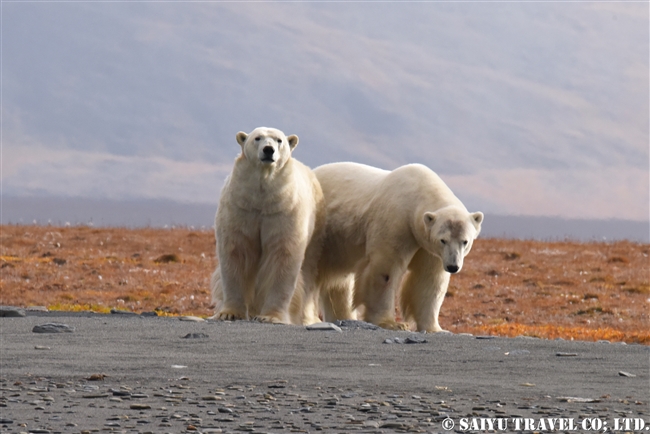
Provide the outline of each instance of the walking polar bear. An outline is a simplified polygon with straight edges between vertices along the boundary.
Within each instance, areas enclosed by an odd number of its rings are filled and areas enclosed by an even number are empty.
[[[213,299],[217,304],[216,313],[212,318],[219,320],[255,319],[262,322],[279,323],[300,323],[311,320],[303,318],[305,297],[300,267],[314,267],[319,249],[318,242],[324,223],[325,211],[322,191],[316,178],[310,169],[291,156],[300,139],[295,135],[286,136],[281,130],[260,127],[248,134],[240,132],[235,136],[242,149],[222,190],[215,221],[215,231],[219,264],[211,279]],[[306,248],[311,243],[313,253],[306,257]]]
[[[461,270],[463,262],[480,230],[484,215],[480,212],[470,213],[439,176],[423,165],[415,164],[403,166],[391,172],[355,163],[332,163],[314,169],[325,198],[327,214],[327,222],[315,281],[320,288],[321,304],[326,322],[352,316],[351,308],[364,307],[364,320],[388,329],[407,329],[407,324],[395,322],[395,297],[401,285],[400,302],[402,315],[405,320],[414,320],[418,330],[430,332],[442,331],[438,321],[439,312],[449,283],[450,275]],[[347,302],[352,282],[354,286],[353,306]]]

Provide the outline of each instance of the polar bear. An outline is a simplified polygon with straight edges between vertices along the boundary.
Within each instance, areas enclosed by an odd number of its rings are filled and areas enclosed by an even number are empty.
[[[459,272],[474,240],[479,235],[484,215],[480,212],[470,213],[437,174],[421,164],[411,164],[387,171],[360,164],[346,162],[329,164],[313,169],[323,189],[326,204],[327,221],[315,280],[319,288],[325,320],[331,320],[328,316],[350,316],[353,308],[362,307],[364,320],[388,329],[408,329],[407,324],[395,321],[395,298],[399,290],[401,312],[405,320],[414,320],[419,331],[442,332],[437,318],[449,284],[450,274]],[[354,276],[354,297],[352,306],[346,306],[346,293],[353,284],[350,276]]]
[[[300,278],[301,267],[314,264],[317,257],[306,257],[306,248],[311,241],[313,256],[318,252],[318,239],[324,225],[324,202],[321,187],[311,170],[291,156],[300,139],[295,135],[286,136],[278,129],[260,127],[249,133],[240,132],[235,136],[242,150],[235,161],[234,166],[223,187],[215,220],[216,247],[219,265],[212,278],[211,285],[218,312],[211,318],[219,320],[232,320],[252,318],[265,323],[292,323],[289,313],[291,301]],[[302,297],[299,293],[297,303],[301,303]]]

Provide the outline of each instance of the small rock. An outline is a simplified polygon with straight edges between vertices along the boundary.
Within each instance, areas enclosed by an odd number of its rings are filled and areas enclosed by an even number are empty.
[[[67,263],[66,259],[60,258],[53,258],[52,261],[54,263],[57,265],[61,266]]]
[[[108,376],[105,374],[93,374],[86,378],[86,380],[91,381],[102,381]]]
[[[402,423],[394,422],[388,422],[381,425],[382,430],[383,429],[395,429],[402,430],[406,428],[406,425]]]
[[[112,314],[119,315],[134,316],[138,315],[137,313],[125,310],[117,309],[111,309],[110,312]]]
[[[575,353],[559,352],[557,352],[556,355],[558,357],[575,357],[579,354]]]
[[[517,349],[509,352],[506,352],[505,355],[516,356],[530,354],[530,351],[526,350]]]
[[[51,350],[51,347],[46,346],[36,345],[34,348],[37,350]]]
[[[50,434],[51,432],[50,430],[44,429],[30,429],[28,430],[29,434]]]
[[[42,312],[49,312],[49,309],[45,306],[28,306],[25,311]]]
[[[92,399],[105,398],[109,397],[109,394],[105,393],[99,393],[95,394],[92,394],[82,395],[82,398],[88,399]]]
[[[484,340],[495,339],[495,336],[483,335],[478,335],[480,336],[475,336],[475,339]]]
[[[139,315],[141,316],[146,317],[157,317],[158,315],[158,313],[154,311],[150,311],[148,312],[143,312]]]
[[[564,402],[575,403],[596,403],[601,401],[598,399],[587,398],[577,397],[558,397],[557,399],[560,401]]]
[[[151,409],[151,406],[147,404],[131,404],[129,408],[135,410],[144,410]]]
[[[404,342],[407,344],[423,344],[428,342],[428,340],[423,338],[416,335],[411,335],[406,338]]]
[[[25,311],[16,307],[8,306],[0,306],[0,317],[25,317]]]
[[[428,340],[423,338],[416,335],[412,335],[405,338],[395,337],[386,339],[382,342],[385,344],[390,344],[394,343],[399,344],[423,344],[428,342]]]
[[[0,424],[13,424],[13,420],[5,418],[0,418]]]
[[[521,383],[520,386],[527,387],[533,387],[537,386],[533,383],[529,383],[525,382],[527,383]]]
[[[337,320],[334,324],[340,327],[345,328],[354,329],[377,330],[381,328],[376,325],[367,322],[355,320]]]
[[[75,328],[66,324],[58,323],[46,323],[46,324],[34,326],[32,332],[37,333],[69,333],[74,332]]]
[[[224,399],[218,396],[208,395],[209,396],[205,396],[201,397],[201,400],[208,401],[220,401]]]
[[[178,318],[180,321],[199,322],[203,322],[206,320],[202,318],[195,316],[182,316]]]
[[[637,375],[633,374],[623,371],[619,371],[618,374],[619,376],[628,377],[637,377],[635,376]]]
[[[335,324],[327,322],[319,322],[321,323],[317,323],[310,325],[306,326],[306,329],[312,331],[333,331],[342,332],[341,328]]]
[[[210,337],[207,334],[203,333],[189,333],[186,335],[182,337],[185,339],[201,339]]]

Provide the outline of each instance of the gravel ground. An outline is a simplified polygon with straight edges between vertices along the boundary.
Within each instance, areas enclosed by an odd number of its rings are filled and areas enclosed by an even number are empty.
[[[487,432],[485,418],[497,418],[508,423],[506,432],[552,431],[549,426],[538,425],[549,418],[565,418],[577,428],[553,431],[580,432],[598,421],[605,424],[600,431],[629,427],[629,433],[642,422],[650,426],[650,348],[646,346],[521,338],[494,338],[447,334],[427,335],[367,328],[365,323],[343,323],[339,331],[308,330],[298,326],[278,326],[247,322],[182,321],[178,319],[115,314],[27,312],[27,317],[0,317],[1,358],[0,381],[0,433],[81,433],[104,432],[140,433],[291,432],[446,432],[442,421],[451,420],[455,425],[451,431],[468,432]],[[74,331],[55,333],[34,333],[34,327],[50,323],[65,324]]]

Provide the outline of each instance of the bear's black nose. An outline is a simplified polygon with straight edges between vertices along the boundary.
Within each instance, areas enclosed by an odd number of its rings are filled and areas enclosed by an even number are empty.
[[[453,274],[454,273],[458,272],[459,268],[458,266],[454,265],[448,265],[446,268],[448,272]]]
[[[263,148],[263,152],[265,156],[272,156],[274,153],[274,148],[270,146],[266,146]]]

